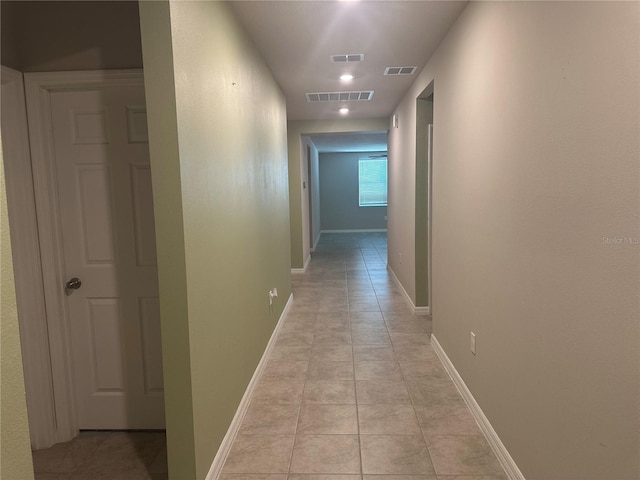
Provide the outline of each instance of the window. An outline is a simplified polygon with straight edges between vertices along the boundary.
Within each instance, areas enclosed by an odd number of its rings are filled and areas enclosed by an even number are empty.
[[[387,158],[381,159],[359,159],[359,172],[358,176],[359,186],[359,206],[387,206]]]

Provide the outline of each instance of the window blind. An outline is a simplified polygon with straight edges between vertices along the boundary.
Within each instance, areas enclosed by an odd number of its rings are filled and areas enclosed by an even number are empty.
[[[387,206],[387,159],[359,159],[359,206]]]

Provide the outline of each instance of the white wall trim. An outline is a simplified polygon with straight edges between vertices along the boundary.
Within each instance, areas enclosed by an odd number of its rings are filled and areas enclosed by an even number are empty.
[[[317,238],[315,240],[313,247],[311,248],[311,252],[315,252],[315,250],[318,244],[321,237],[322,232],[319,232]]]
[[[347,229],[343,230],[321,230],[321,234],[324,233],[368,233],[383,232],[387,232],[387,229]]]
[[[306,273],[309,264],[311,259],[311,255],[309,255],[305,261],[303,268],[292,268],[291,271],[292,274],[302,274]]]
[[[57,442],[69,440],[78,434],[73,368],[71,357],[70,338],[67,307],[63,286],[65,278],[57,189],[53,135],[53,128],[51,124],[51,94],[57,91],[86,89],[143,84],[142,70],[112,70],[107,71],[55,72],[29,73],[24,75],[36,210],[38,222],[38,235],[40,246],[43,284],[50,350],[51,382],[53,387],[55,410],[54,415],[57,431]]]
[[[309,188],[308,183],[309,178],[306,151],[306,141],[304,135],[299,135],[299,153],[300,159],[299,163],[300,175],[301,216],[302,236],[301,234],[302,245],[302,249],[301,253],[303,258],[310,253],[310,239],[309,237],[311,228],[310,225],[310,209],[308,189]],[[305,272],[296,272],[300,274]],[[305,184],[307,185],[305,189]]]
[[[31,445],[35,449],[47,448],[57,442],[54,397],[51,375],[50,354],[42,275],[34,192],[23,78],[21,73],[3,66],[1,70],[2,84],[2,114],[3,154],[5,167],[7,198],[12,245],[12,258],[14,266],[19,324]]]
[[[276,342],[278,334],[283,323],[293,302],[293,294],[291,294],[273,331],[270,339],[240,402],[236,412],[216,454],[205,480],[217,480],[219,476],[239,430],[248,408],[253,394],[269,359]]]
[[[425,306],[416,307],[411,298],[398,278],[393,270],[390,265],[387,265],[387,268],[390,273],[392,278],[396,284],[400,289],[405,299],[409,305],[413,310],[414,314],[419,315],[430,315],[431,311],[429,306],[423,307]]]
[[[524,476],[500,439],[482,410],[453,364],[439,343],[434,334],[431,334],[431,343],[443,366],[458,389],[483,433],[501,465],[505,471],[509,480],[526,480]]]

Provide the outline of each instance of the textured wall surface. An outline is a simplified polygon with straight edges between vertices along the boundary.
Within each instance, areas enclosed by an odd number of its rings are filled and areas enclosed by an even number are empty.
[[[389,132],[392,196],[389,206],[389,256],[397,273],[397,251],[410,247],[414,173],[416,97],[434,81],[433,264],[433,332],[528,480],[638,479],[639,360],[640,176],[640,5],[636,2],[471,2],[399,106],[400,127]],[[477,356],[470,354],[469,331],[477,336]]]
[[[170,479],[192,480],[204,478],[291,293],[287,163],[286,116],[284,97],[255,48],[224,2],[176,2],[141,2],[142,31],[158,250],[167,425]],[[268,291],[277,286],[280,296],[270,308]]]
[[[0,415],[2,419],[0,426],[0,478],[5,479],[28,480],[33,478],[33,471],[27,414],[21,352],[15,291],[5,187],[4,168],[0,161],[0,299],[1,303],[0,310]]]

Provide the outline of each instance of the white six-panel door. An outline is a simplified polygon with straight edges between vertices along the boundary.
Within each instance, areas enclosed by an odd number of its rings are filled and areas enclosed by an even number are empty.
[[[119,86],[76,91],[57,91],[51,93],[51,114],[66,281],[77,278],[81,284],[71,282],[72,288],[66,288],[76,393],[78,423],[79,429],[148,429],[164,427],[164,411],[155,238],[144,90],[142,86]]]

